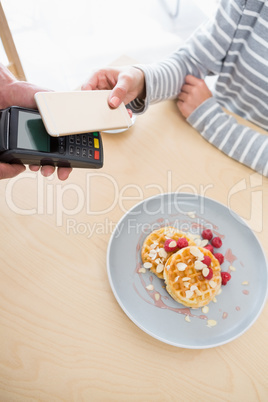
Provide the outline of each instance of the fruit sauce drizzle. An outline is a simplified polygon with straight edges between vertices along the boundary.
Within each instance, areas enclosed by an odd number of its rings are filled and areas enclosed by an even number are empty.
[[[152,290],[147,289],[148,283],[145,282],[145,275],[139,271],[142,267],[140,252],[143,244],[144,239],[153,229],[141,234],[136,247],[136,262],[135,273],[139,275],[140,281],[149,298],[148,300],[140,294],[140,293],[133,282],[133,286],[135,291],[145,302],[155,306],[155,307],[172,311],[179,314],[204,320],[208,319],[207,315],[193,314],[192,309],[187,307],[179,308],[174,308],[164,302],[168,300],[173,302],[173,299],[167,294],[163,295],[158,291],[154,289]],[[201,231],[205,228],[204,224],[200,224],[186,219],[180,220],[181,227],[184,225],[188,225],[189,230],[177,229],[192,233],[191,230],[195,229],[194,232],[198,229]],[[230,264],[228,271],[229,273],[231,272],[230,267],[237,259],[230,248],[225,251],[224,259]],[[164,218],[159,218],[156,222],[152,224],[152,228],[158,224],[157,229],[167,226],[173,226],[172,222],[165,222]],[[219,233],[216,225],[205,219],[205,224],[210,226],[213,230],[214,234],[224,240],[224,235]],[[154,279],[159,281],[160,279],[153,275],[149,275],[149,281],[151,285]],[[226,319],[228,316],[228,312],[223,312],[222,319]],[[248,296],[249,291],[244,289],[242,293]],[[240,307],[236,305],[235,310],[240,312]],[[163,289],[165,292],[165,286],[163,280]]]

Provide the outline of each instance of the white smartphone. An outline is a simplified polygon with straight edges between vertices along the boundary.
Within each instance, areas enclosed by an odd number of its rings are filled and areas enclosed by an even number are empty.
[[[109,108],[108,99],[111,90],[98,90],[96,91],[84,91],[62,92],[39,92],[35,94],[35,100],[47,132],[52,136],[63,136],[75,134],[115,129],[125,129],[131,126],[132,122],[125,106],[122,104],[116,109]]]

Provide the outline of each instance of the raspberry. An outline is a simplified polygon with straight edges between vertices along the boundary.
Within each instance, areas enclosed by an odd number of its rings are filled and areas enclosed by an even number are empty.
[[[168,239],[165,241],[164,248],[166,252],[174,252],[176,251],[178,247],[176,241],[173,239]],[[171,248],[170,245],[170,244],[172,244]],[[174,242],[174,246],[173,244]]]
[[[209,280],[212,279],[213,275],[213,271],[212,268],[208,268],[209,272],[207,275],[207,276],[202,275],[205,277],[205,279]]]
[[[178,248],[180,249],[186,247],[188,247],[188,242],[186,238],[182,237],[178,239],[177,244]]]
[[[214,255],[215,257],[219,262],[221,265],[224,261],[224,256],[220,253],[215,253]]]
[[[221,272],[222,284],[222,285],[226,285],[227,283],[231,278],[231,277],[230,273],[226,272]]]
[[[205,255],[202,261],[202,262],[208,266],[209,267],[211,263],[211,258],[210,257]]]
[[[202,235],[203,239],[211,240],[213,236],[213,234],[211,230],[210,229],[206,229],[202,231]]]
[[[220,248],[222,245],[222,239],[221,241],[220,237],[214,237],[211,241],[212,246],[214,246],[216,248]]]
[[[214,250],[212,245],[208,244],[210,245],[205,246],[204,248],[208,250],[213,254]]]

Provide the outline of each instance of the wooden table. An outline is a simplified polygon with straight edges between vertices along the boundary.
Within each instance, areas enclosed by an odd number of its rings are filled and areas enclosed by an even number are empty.
[[[39,174],[28,171],[14,179],[0,181],[1,200],[0,333],[0,401],[198,401],[268,401],[268,361],[267,357],[268,308],[267,304],[260,317],[248,331],[236,340],[216,348],[198,350],[177,348],[160,342],[143,332],[126,316],[117,303],[109,285],[106,269],[106,250],[112,230],[124,213],[139,201],[161,192],[178,191],[202,194],[229,206],[251,225],[268,256],[268,180],[226,156],[207,142],[179,116],[174,102],[168,101],[150,107],[146,114],[138,117],[134,126],[127,132],[115,135],[103,134],[105,162],[102,171],[74,170],[67,182],[60,182],[56,177],[45,179]]]

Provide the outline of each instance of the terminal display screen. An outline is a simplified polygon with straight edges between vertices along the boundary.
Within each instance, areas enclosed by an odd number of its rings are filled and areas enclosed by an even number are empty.
[[[18,118],[18,124],[17,147],[23,149],[34,150],[44,152],[50,152],[50,141],[51,139],[46,130],[39,114],[19,111]]]

